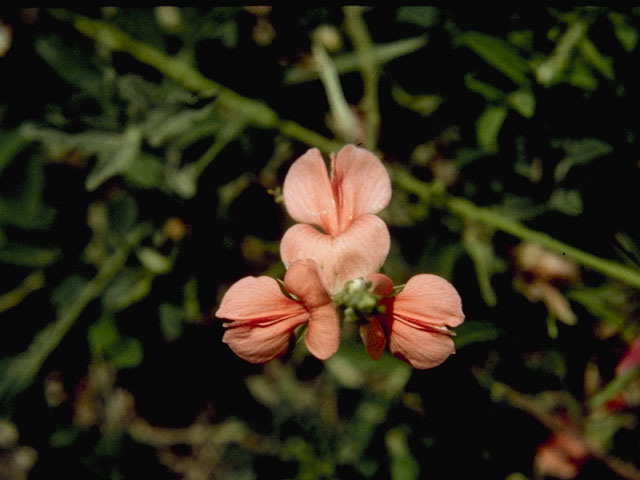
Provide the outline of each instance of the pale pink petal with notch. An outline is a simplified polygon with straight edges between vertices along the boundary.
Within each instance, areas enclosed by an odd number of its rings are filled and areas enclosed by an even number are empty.
[[[316,225],[324,229],[328,234],[338,233],[338,224],[337,207],[325,163],[319,150],[313,147],[296,160],[291,166],[285,178],[283,186],[283,197],[286,210],[293,219],[299,222]]]
[[[363,214],[376,214],[386,207],[390,200],[392,192],[390,178],[382,162],[372,153],[368,150],[351,145],[345,145],[332,160],[332,177],[331,182],[334,193],[338,201],[339,230],[343,231],[356,219]]]
[[[390,237],[385,222],[375,215],[365,214],[356,219],[346,231],[333,237],[320,232],[309,225],[303,224],[295,225],[287,230],[281,241],[280,249],[281,257],[286,266],[290,265],[297,260],[309,258],[313,260],[318,264],[326,286],[330,294],[335,294],[342,290],[346,281],[365,276],[378,270],[384,262],[388,253],[390,245]]]

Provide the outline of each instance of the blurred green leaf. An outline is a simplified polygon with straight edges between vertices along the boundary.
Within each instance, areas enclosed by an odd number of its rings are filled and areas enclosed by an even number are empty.
[[[24,137],[20,128],[10,130],[0,131],[0,174],[11,162],[30,142]]]
[[[107,180],[112,177],[127,171],[130,165],[139,155],[141,146],[142,136],[141,132],[139,128],[130,127],[122,136],[119,147],[112,152],[104,153],[104,151],[98,152],[98,159],[94,167],[88,175],[84,186],[90,191],[94,190]]]
[[[138,339],[130,337],[124,337],[112,347],[109,352],[110,362],[118,369],[132,368],[137,366],[142,362],[144,353],[141,342]]]
[[[604,55],[600,52],[592,41],[585,35],[581,40],[578,45],[581,53],[587,62],[607,79],[612,80],[616,77],[615,76],[612,64],[613,63],[611,58]]]
[[[392,95],[394,99],[398,104],[416,112],[425,117],[429,116],[435,112],[443,101],[442,97],[433,94],[429,95],[424,94],[420,95],[413,95],[407,92],[397,85],[392,86]]]
[[[136,254],[142,265],[155,274],[164,274],[170,272],[173,266],[173,263],[171,259],[161,254],[155,249],[147,247],[141,247],[136,250]]]
[[[192,198],[197,192],[198,171],[195,164],[187,164],[183,168],[169,171],[167,177],[167,182],[170,188],[178,195],[183,198]]]
[[[165,173],[164,166],[159,158],[153,155],[145,152],[140,152],[140,154],[131,162],[123,173],[125,178],[135,186],[146,189],[160,188],[165,183]]]
[[[560,37],[551,55],[546,59],[538,63],[534,69],[537,81],[544,86],[548,87],[559,81],[569,65],[573,51],[586,33],[589,25],[584,20],[575,18],[570,24],[568,28]]]
[[[477,79],[471,74],[467,73],[464,79],[465,85],[468,89],[481,95],[488,101],[497,101],[502,100],[505,96],[504,92],[488,84]]]
[[[182,334],[184,329],[183,320],[183,309],[179,306],[168,303],[161,303],[159,307],[159,311],[160,327],[164,337],[169,342],[177,340]]]
[[[397,22],[408,23],[412,23],[424,28],[428,28],[436,24],[439,18],[439,12],[436,7],[428,6],[402,6],[397,9]]]
[[[455,330],[456,335],[453,339],[455,344],[456,349],[458,349],[477,343],[491,342],[499,337],[500,333],[499,329],[489,322],[475,321],[465,321],[459,326]]]
[[[149,119],[144,127],[146,136],[150,145],[155,148],[159,147],[176,138],[192,131],[195,127],[203,124],[207,120],[206,125],[220,126],[219,121],[215,118],[216,104],[213,102],[200,109],[187,109],[162,115],[149,115]]]
[[[19,196],[15,198],[3,199],[0,198],[0,223],[11,225],[26,229],[44,229],[48,227],[54,219],[56,212],[54,209],[42,203],[42,196],[45,182],[44,171],[44,163],[42,158],[38,155],[33,155],[28,160],[26,164],[26,171]]]
[[[594,316],[601,319],[617,329],[620,329],[625,323],[629,308],[629,302],[627,296],[620,290],[609,284],[606,284],[600,287],[595,288],[581,287],[568,290],[567,295],[570,299],[581,304]]]
[[[56,430],[49,438],[50,445],[54,448],[65,448],[71,446],[77,440],[80,435],[80,430],[75,427],[69,427]]]
[[[574,216],[582,214],[583,210],[582,198],[579,190],[575,190],[555,189],[548,202],[548,206],[553,209],[568,215]]]
[[[198,286],[196,277],[190,277],[184,286],[183,291],[184,298],[183,303],[183,308],[185,319],[191,322],[196,322],[201,319],[202,315],[198,298]]]
[[[519,113],[526,118],[531,118],[535,111],[536,101],[532,92],[528,89],[521,89],[511,93],[506,97],[507,103]]]
[[[218,215],[222,217],[226,216],[232,202],[239,196],[252,184],[255,179],[253,174],[250,172],[245,172],[226,184],[219,187],[218,190]]]
[[[23,280],[19,286],[10,291],[0,295],[0,313],[9,309],[13,308],[18,305],[31,293],[43,287],[45,283],[45,278],[43,272],[40,270],[36,270],[30,274]]]
[[[498,136],[507,115],[507,108],[503,106],[488,106],[478,119],[476,126],[476,133],[479,146],[484,150],[491,153],[498,151]]]
[[[610,145],[600,140],[593,138],[587,138],[579,140],[571,140],[567,139],[560,142],[567,154],[557,165],[554,171],[554,177],[556,182],[562,181],[566,176],[571,168],[576,166],[585,164],[596,158],[610,153],[613,149]]]
[[[111,199],[107,205],[107,217],[110,230],[117,234],[123,235],[129,232],[135,224],[138,216],[138,209],[136,201],[133,196],[127,193],[118,193]]]
[[[475,271],[482,296],[487,305],[494,306],[497,304],[497,298],[494,290],[491,284],[491,279],[492,275],[504,271],[506,267],[506,263],[500,258],[496,256],[491,239],[491,232],[480,230],[476,227],[472,226],[467,228],[464,233],[462,242],[464,247],[474,264]]]
[[[49,266],[56,262],[62,252],[57,248],[51,248],[37,247],[23,244],[13,243],[9,243],[0,249],[0,262],[34,268],[41,268]]]
[[[591,69],[587,66],[585,61],[581,59],[576,59],[572,64],[567,76],[567,82],[576,87],[589,91],[593,91],[597,89],[599,83],[597,79],[594,75]]]
[[[57,285],[51,295],[51,301],[55,308],[60,311],[65,309],[79,298],[88,281],[87,279],[78,274],[72,274]]]
[[[526,86],[530,83],[527,76],[530,70],[527,61],[520,56],[516,49],[500,38],[479,32],[469,31],[463,34],[459,37],[459,41],[480,56],[488,63],[511,79],[517,84],[521,86]]]
[[[124,268],[117,276],[111,285],[105,292],[103,296],[103,300],[105,307],[112,311],[117,311],[122,310],[139,301],[146,297],[151,290],[153,275],[145,269],[139,268]]]
[[[97,99],[103,99],[108,92],[104,78],[95,62],[95,57],[87,55],[86,51],[71,43],[64,43],[59,35],[51,35],[44,37],[37,38],[35,44],[35,50],[56,72],[61,78]]]
[[[100,318],[89,327],[87,334],[89,344],[93,357],[104,358],[106,354],[118,341],[120,337],[112,315],[108,312],[104,311]]]
[[[143,360],[143,351],[141,343],[136,339],[131,337],[127,337],[120,334],[115,323],[113,316],[110,312],[104,311],[100,318],[89,327],[87,335],[90,348],[93,356],[107,360],[114,366],[119,369],[135,367]]]
[[[614,32],[618,40],[627,52],[631,52],[634,50],[638,42],[638,30],[634,27],[630,25],[622,15],[612,12],[609,17],[614,27]]]
[[[385,434],[385,443],[391,462],[390,467],[391,479],[395,480],[416,479],[420,477],[420,466],[412,454],[409,448],[407,438],[407,427],[396,427]]]

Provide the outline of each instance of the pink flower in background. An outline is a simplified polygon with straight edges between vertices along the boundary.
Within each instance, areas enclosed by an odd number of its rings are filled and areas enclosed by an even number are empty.
[[[579,438],[567,433],[554,433],[547,441],[539,447],[535,455],[534,462],[535,469],[539,474],[568,480],[576,477],[589,456],[589,452]]]
[[[251,363],[264,363],[287,351],[291,335],[296,327],[308,322],[308,328],[305,341],[310,352],[319,359],[327,359],[336,352],[339,344],[339,319],[331,299],[322,282],[316,264],[311,260],[302,260],[293,263],[285,275],[284,284],[286,290],[297,297],[298,301],[291,299],[283,294],[276,280],[269,277],[246,277],[233,284],[224,296],[216,316],[231,321],[225,324],[227,330],[222,338],[238,356]]]
[[[415,368],[424,369],[434,367],[442,363],[447,357],[455,352],[451,329],[461,324],[464,318],[460,296],[454,287],[443,278],[428,274],[421,274],[411,278],[400,293],[393,297],[386,297],[393,291],[393,284],[389,277],[375,273],[368,276],[367,280],[373,282],[373,292],[382,296],[381,304],[386,308],[385,312],[372,317],[369,324],[361,327],[361,335],[368,353],[374,359],[378,359],[383,352],[388,339],[389,350],[392,354],[410,364]]]
[[[301,223],[293,226],[284,234],[280,249],[282,259],[287,267],[297,260],[311,258],[318,264],[330,294],[340,292],[347,281],[376,272],[383,264],[390,248],[390,236],[385,223],[374,214],[380,212],[389,202],[391,195],[391,186],[388,174],[379,159],[369,151],[352,145],[347,145],[331,158],[332,172],[330,178],[319,149],[310,149],[292,165],[284,181],[283,194],[286,209],[292,218]],[[321,227],[321,232],[311,225]]]
[[[621,375],[626,371],[634,367],[640,367],[640,335],[633,340],[633,341],[624,355],[618,364],[616,368],[616,375]]]

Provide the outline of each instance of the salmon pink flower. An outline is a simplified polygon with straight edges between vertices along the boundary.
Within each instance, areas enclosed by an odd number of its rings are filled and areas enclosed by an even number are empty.
[[[238,356],[251,363],[264,363],[287,351],[292,333],[299,326],[308,322],[308,330],[305,338],[305,342],[310,352],[319,359],[327,359],[337,351],[339,343],[339,319],[330,297],[323,284],[316,264],[311,260],[303,260],[292,263],[284,278],[284,287],[299,300],[295,300],[283,294],[276,280],[266,276],[256,277],[246,277],[233,284],[223,297],[220,307],[216,313],[217,318],[229,319],[223,339]]]
[[[331,177],[329,176],[323,159],[318,149],[310,149],[292,165],[284,181],[283,194],[285,206],[290,216],[300,223],[287,230],[282,240],[280,250],[283,261],[287,267],[297,260],[311,258],[318,264],[330,293],[340,292],[347,281],[376,272],[383,264],[390,248],[390,237],[385,222],[375,215],[387,205],[391,196],[391,186],[388,174],[379,159],[369,151],[349,144],[331,157]],[[319,226],[321,232],[311,225]]]
[[[426,369],[439,365],[451,354],[455,353],[454,344],[451,337],[453,333],[450,329],[462,323],[464,319],[460,296],[454,287],[443,278],[428,274],[421,274],[411,278],[400,293],[388,298],[393,289],[393,281],[381,274],[375,273],[368,276],[367,280],[373,283],[373,292],[383,297],[380,304],[385,307],[385,312],[371,317],[369,323],[361,327],[360,332],[367,351],[373,359],[378,359],[383,352],[388,339],[389,350],[392,354],[419,369]]]
[[[579,473],[582,466],[588,458],[589,453],[584,444],[577,437],[567,433],[554,433],[547,441],[539,447],[535,455],[534,462],[535,469],[539,474],[569,480],[575,478]]]

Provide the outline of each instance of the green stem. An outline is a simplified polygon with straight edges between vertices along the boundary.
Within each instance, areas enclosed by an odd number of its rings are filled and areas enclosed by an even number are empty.
[[[27,350],[12,359],[2,377],[0,384],[0,398],[5,400],[10,396],[18,393],[30,385],[46,360],[59,344],[91,301],[99,297],[112,279],[123,267],[133,247],[151,232],[151,227],[147,224],[141,224],[127,236],[125,243],[105,261],[94,278],[84,286],[77,297],[73,299],[68,307],[61,310],[57,319],[37,334]]]
[[[366,121],[366,129],[364,141],[364,146],[371,150],[375,150],[377,143],[380,121],[378,98],[378,88],[380,68],[373,50],[373,43],[366,24],[362,17],[362,7],[358,6],[344,7],[345,25],[360,60],[360,69],[364,84],[364,93],[361,102],[361,107],[364,113]]]
[[[458,216],[487,225],[526,241],[534,242],[550,250],[565,256],[586,267],[637,288],[640,288],[640,271],[627,267],[616,262],[595,256],[558,240],[545,233],[533,230],[489,207],[480,207],[465,199],[445,195],[439,185],[420,181],[407,172],[399,169],[392,171],[394,182],[407,191],[416,194],[422,201],[440,200],[442,206]]]
[[[314,41],[312,47],[312,51],[320,73],[320,78],[325,90],[336,132],[350,141],[356,141],[358,137],[358,121],[344,95],[338,74],[334,65],[320,41]]]
[[[108,23],[83,17],[79,17],[74,24],[77,30],[93,39],[102,45],[112,50],[126,52],[139,61],[156,69],[163,74],[189,90],[207,96],[217,96],[219,103],[223,106],[237,112],[250,120],[252,124],[264,128],[275,128],[297,140],[319,148],[327,154],[340,148],[342,144],[318,134],[298,124],[288,120],[280,119],[275,111],[264,103],[241,95],[204,76],[197,70],[185,63],[169,56],[144,43],[138,41],[114,26]]]
[[[567,257],[586,267],[599,272],[640,289],[640,272],[629,268],[616,262],[595,256],[558,240],[545,233],[536,231],[526,227],[519,222],[504,216],[498,212],[489,208],[479,207],[464,198],[449,197],[446,201],[446,206],[451,212],[466,218],[488,225],[526,241],[531,241]]]
[[[424,47],[428,42],[427,35],[399,40],[391,43],[374,45],[372,47],[376,62],[381,65],[417,51]],[[285,75],[284,80],[285,84],[295,84],[319,80],[319,72],[317,67],[313,68],[296,66],[289,69]],[[358,70],[361,63],[359,56],[356,52],[349,52],[331,57],[337,70],[340,75]]]

